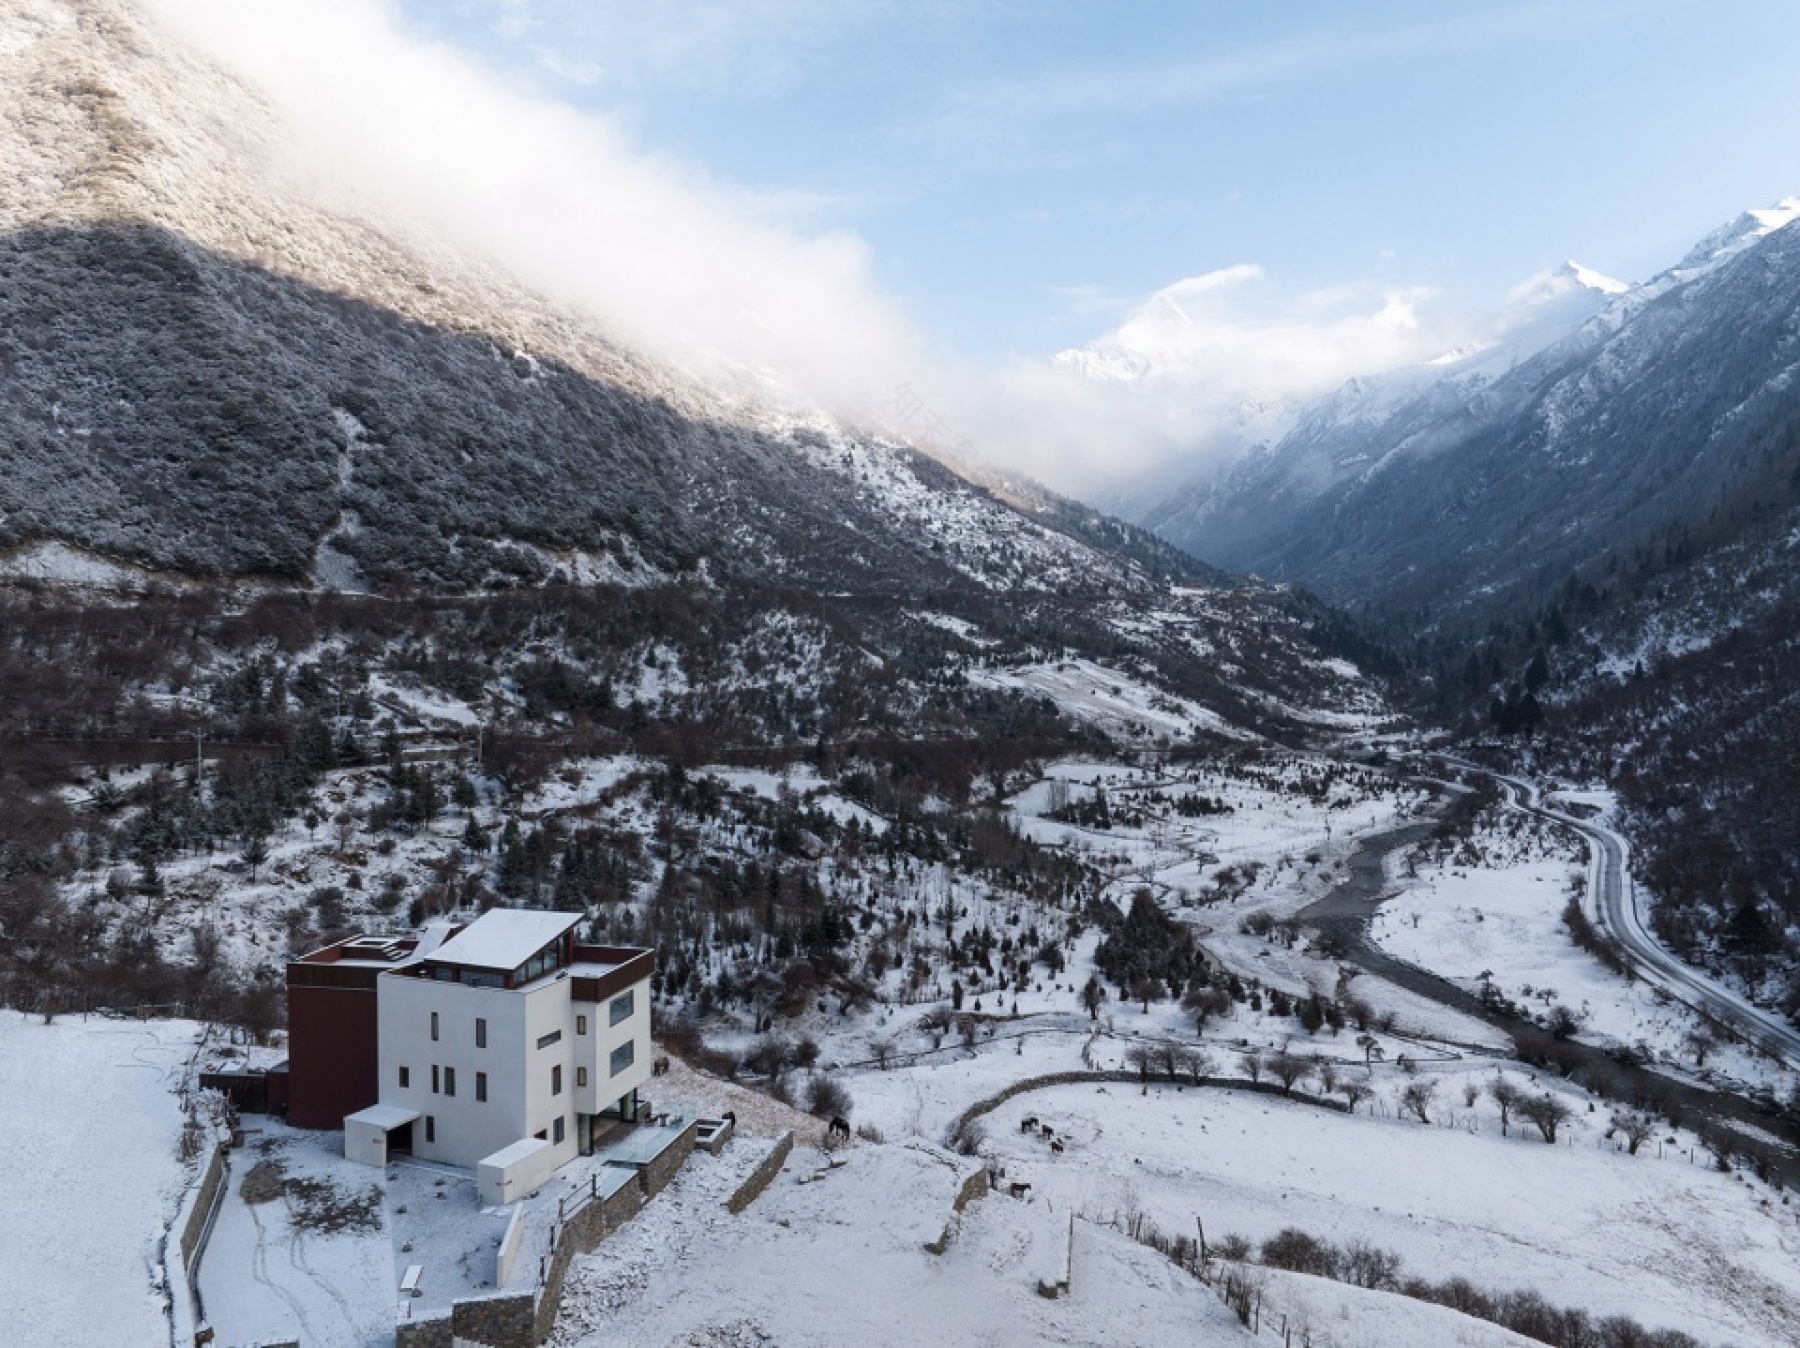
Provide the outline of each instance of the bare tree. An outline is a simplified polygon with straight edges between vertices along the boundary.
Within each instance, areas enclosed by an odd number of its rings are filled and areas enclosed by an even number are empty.
[[[1352,1238],[1340,1250],[1340,1263],[1343,1279],[1355,1286],[1372,1289],[1398,1288],[1401,1259],[1398,1254],[1372,1246],[1359,1238]]]
[[[1517,1107],[1520,1114],[1537,1128],[1546,1144],[1554,1144],[1557,1140],[1559,1127],[1572,1117],[1572,1109],[1557,1096],[1546,1093],[1538,1096],[1524,1096],[1518,1103]]]
[[[1228,1014],[1232,1005],[1230,995],[1221,988],[1204,987],[1190,990],[1184,997],[1182,1004],[1194,1019],[1196,1031],[1203,1035],[1208,1024],[1213,1019]]]
[[[1255,1049],[1239,1055],[1239,1063],[1245,1073],[1253,1083],[1260,1083],[1266,1064],[1263,1054]]]
[[[1311,1073],[1313,1065],[1305,1058],[1284,1050],[1267,1058],[1268,1071],[1281,1083],[1284,1094],[1290,1094],[1295,1084]]]
[[[879,1068],[884,1071],[888,1069],[895,1046],[892,1036],[873,1036],[868,1043],[869,1052]]]
[[[1158,1057],[1157,1050],[1150,1045],[1136,1044],[1128,1048],[1125,1055],[1126,1064],[1138,1072],[1141,1080],[1147,1082]]]
[[[1406,1111],[1416,1116],[1419,1122],[1426,1125],[1431,1122],[1428,1111],[1436,1092],[1436,1082],[1416,1079],[1407,1084],[1400,1097],[1400,1103]]]
[[[1350,1112],[1354,1113],[1358,1105],[1373,1093],[1371,1087],[1360,1081],[1349,1080],[1339,1083],[1337,1091],[1344,1096]]]
[[[1642,1145],[1656,1130],[1657,1122],[1652,1116],[1637,1110],[1622,1110],[1614,1113],[1610,1119],[1611,1128],[1624,1136],[1629,1154],[1635,1156]]]
[[[1683,1041],[1685,1047],[1694,1055],[1697,1067],[1704,1067],[1707,1059],[1719,1046],[1719,1041],[1706,1027],[1698,1027],[1688,1032]]]
[[[1161,980],[1148,976],[1137,978],[1132,984],[1131,993],[1133,999],[1140,1001],[1143,1014],[1147,1014],[1149,1003],[1153,1000],[1160,1000],[1165,992]]]
[[[1321,1094],[1328,1096],[1337,1092],[1340,1082],[1336,1062],[1319,1054],[1314,1054],[1310,1061],[1313,1073],[1318,1077]]]
[[[1504,1137],[1509,1135],[1509,1126],[1511,1114],[1521,1103],[1524,1097],[1522,1091],[1502,1075],[1497,1074],[1487,1088],[1488,1093],[1497,1106]]]
[[[1372,1073],[1372,1064],[1375,1059],[1385,1059],[1385,1052],[1379,1042],[1374,1035],[1368,1033],[1358,1034],[1355,1044],[1365,1052],[1365,1070]]]

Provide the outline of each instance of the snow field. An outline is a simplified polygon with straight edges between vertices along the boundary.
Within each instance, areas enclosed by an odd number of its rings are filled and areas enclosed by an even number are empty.
[[[723,1209],[724,1198],[765,1150],[734,1141],[719,1161],[698,1153],[674,1183],[630,1225],[571,1268],[554,1345],[564,1348],[640,1343],[716,1348],[779,1343],[784,1348],[837,1348],[845,1344],[908,1348],[925,1341],[990,1345],[1059,1344],[1114,1348],[1121,1342],[1176,1342],[1210,1348],[1241,1344],[1244,1332],[1214,1293],[1158,1255],[1113,1232],[1077,1227],[1074,1294],[1052,1302],[1037,1295],[1038,1279],[1062,1274],[1067,1254],[1068,1224],[1042,1208],[993,1196],[968,1206],[942,1256],[925,1251],[950,1222],[960,1169],[934,1148],[859,1143],[837,1154],[844,1164],[829,1169],[820,1152],[798,1147],[785,1170],[750,1208],[735,1218]]]
[[[189,1022],[64,1017],[47,1026],[38,1018],[0,1009],[0,1145],[6,1156],[5,1221],[0,1222],[0,1313],[15,1348],[103,1348],[166,1343],[169,1332],[161,1280],[161,1241],[196,1168],[177,1159],[183,1118],[176,1091],[195,1046],[197,1027]]]
[[[1556,1081],[1537,1085],[1566,1095],[1577,1111],[1564,1145],[1547,1146],[1518,1124],[1502,1139],[1489,1101],[1463,1108],[1459,1084],[1492,1076],[1459,1066],[1438,1074],[1437,1116],[1472,1120],[1478,1132],[1360,1114],[1349,1116],[1267,1096],[1157,1085],[1063,1086],[1023,1094],[990,1113],[987,1147],[1011,1177],[1032,1183],[1034,1198],[1105,1221],[1140,1211],[1169,1234],[1186,1234],[1200,1218],[1211,1242],[1235,1233],[1257,1243],[1290,1225],[1339,1244],[1356,1237],[1401,1254],[1405,1273],[1440,1280],[1461,1274],[1488,1291],[1535,1290],[1556,1303],[1685,1330],[1706,1342],[1779,1343],[1800,1324],[1800,1228],[1793,1210],[1757,1187],[1671,1152],[1659,1161],[1651,1144],[1636,1158],[1595,1145],[1607,1115],[1587,1113],[1584,1099]],[[1018,1125],[1029,1114],[1052,1126],[1068,1148],[1061,1157]]]

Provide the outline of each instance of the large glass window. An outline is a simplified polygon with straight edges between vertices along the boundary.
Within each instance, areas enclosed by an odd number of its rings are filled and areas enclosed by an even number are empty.
[[[631,1017],[634,1010],[634,990],[629,990],[612,999],[609,1009],[609,1024],[614,1026]]]
[[[627,1040],[612,1051],[610,1058],[610,1075],[617,1076],[631,1067],[635,1059],[635,1040]]]

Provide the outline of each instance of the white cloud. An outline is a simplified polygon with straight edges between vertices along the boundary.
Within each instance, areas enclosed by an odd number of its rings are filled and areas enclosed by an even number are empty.
[[[1359,282],[1301,291],[1285,291],[1256,264],[1240,264],[1177,280],[1141,299],[1114,329],[1047,362],[1019,361],[1000,375],[997,410],[1008,409],[1011,426],[993,425],[992,435],[1008,438],[1037,474],[1068,489],[1091,490],[1154,470],[1175,459],[1196,469],[1252,440],[1280,432],[1296,408],[1350,378],[1427,361],[1471,338],[1471,330],[1432,288]]]
[[[938,360],[897,303],[874,283],[868,246],[853,233],[808,227],[820,203],[805,192],[765,195],[715,180],[636,145],[615,118],[583,111],[505,82],[457,49],[408,32],[387,0],[149,0],[150,6],[265,92],[316,145],[334,169],[363,182],[545,292],[588,312],[618,336],[689,369],[747,370],[842,415],[878,419],[900,385],[916,388],[948,441],[966,436],[985,460],[1017,466],[1064,490],[1089,490],[1179,456],[1191,462],[1229,443],[1249,419],[1263,427],[1293,402],[1325,392],[1346,377],[1427,359],[1459,341],[1437,295],[1425,289],[1360,283],[1293,292],[1250,263],[1201,273],[1124,304],[1100,287],[1065,290],[1071,308],[1126,314],[1113,330],[1059,359],[1021,358],[994,372]],[[740,22],[726,7],[695,0],[696,42],[709,49]],[[495,14],[528,29],[555,0],[508,0]],[[820,0],[759,0],[804,10]]]
[[[839,412],[870,406],[922,367],[921,342],[894,305],[873,283],[866,244],[846,231],[804,232],[778,222],[794,210],[791,200],[768,203],[635,146],[616,121],[513,87],[454,48],[408,33],[384,0],[150,0],[153,9],[272,98],[337,171],[353,177],[463,244],[493,258],[529,284],[586,310],[623,339],[687,366],[778,373],[780,383]],[[532,6],[517,0],[506,6],[509,21],[530,23]]]

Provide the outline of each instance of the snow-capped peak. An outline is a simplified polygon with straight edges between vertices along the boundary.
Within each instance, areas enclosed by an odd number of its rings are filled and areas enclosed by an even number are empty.
[[[1615,279],[1585,266],[1571,259],[1566,261],[1554,274],[1558,277],[1567,277],[1583,288],[1609,295],[1621,294],[1630,288],[1629,284]]]

